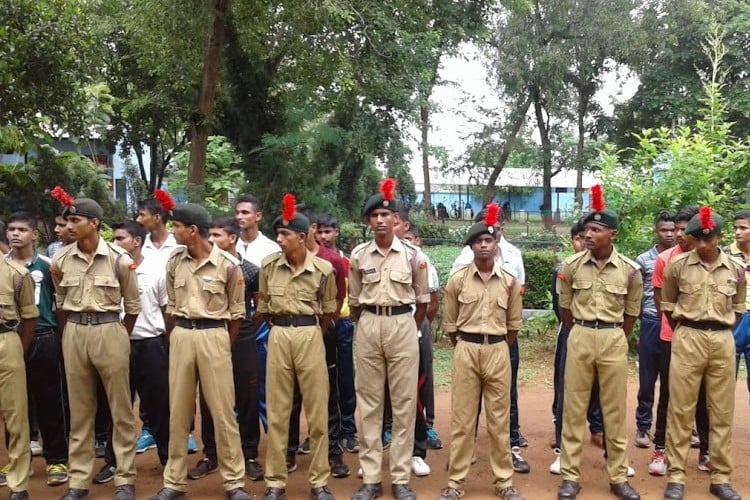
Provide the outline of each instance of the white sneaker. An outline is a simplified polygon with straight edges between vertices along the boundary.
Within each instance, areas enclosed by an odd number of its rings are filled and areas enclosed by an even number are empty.
[[[560,452],[559,448],[554,450],[555,455],[555,459],[549,468],[550,473],[556,475],[560,475],[561,473]]]
[[[426,476],[430,474],[431,470],[429,466],[422,458],[414,455],[411,459],[411,465],[412,473],[416,476],[421,477]]]
[[[363,478],[363,471],[362,467],[359,467],[358,470],[357,474],[360,479]]]
[[[665,453],[665,450],[655,449],[653,453],[651,461],[648,466],[648,474],[656,476],[662,476],[666,475],[667,469]]]
[[[636,473],[633,467],[629,466],[627,468],[627,477],[634,477]]]
[[[30,441],[30,447],[31,455],[34,456],[41,456],[43,453],[43,449],[41,445],[38,441]]]

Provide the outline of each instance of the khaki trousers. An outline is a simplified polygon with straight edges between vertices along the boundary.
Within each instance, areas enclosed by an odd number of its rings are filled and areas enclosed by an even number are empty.
[[[312,488],[326,486],[331,473],[328,458],[329,437],[328,432],[328,397],[329,393],[328,374],[323,338],[319,326],[299,327],[287,327],[273,326],[269,334],[266,379],[268,431],[268,442],[266,452],[266,471],[265,480],[268,487],[285,488],[287,480],[286,456],[289,434],[289,423],[296,379],[299,385],[310,438],[311,458],[308,474],[308,480]]]
[[[509,348],[506,342],[489,345],[471,343],[459,340],[455,349],[452,371],[451,406],[451,440],[449,470],[449,486],[463,493],[474,450],[477,415],[481,395],[484,394],[484,400],[488,434],[490,441],[490,463],[494,478],[495,489],[499,490],[512,485],[513,473],[509,431],[510,386],[511,378]]]
[[[392,484],[405,484],[409,482],[411,471],[410,462],[413,448],[417,393],[419,349],[416,324],[410,313],[384,317],[363,310],[357,326],[356,337],[356,370],[355,381],[360,419],[360,448],[359,457],[364,483],[381,483],[383,414],[385,383],[387,378],[389,386],[393,414],[392,443],[390,449],[390,461]]]
[[[606,438],[607,460],[606,465],[610,483],[617,484],[627,481],[627,456],[626,411],[628,364],[627,360],[628,344],[622,328],[604,329],[593,329],[574,324],[568,339],[565,370],[561,460],[561,471],[563,479],[577,482],[581,480],[580,463],[587,422],[587,414],[592,384],[596,376],[600,386],[600,398]]]
[[[28,482],[29,468],[31,457],[29,447],[28,401],[27,397],[26,372],[23,349],[19,335],[13,331],[0,334],[0,411],[4,420],[9,439],[8,452],[9,459],[8,470],[6,475],[8,488],[12,491],[26,491]]]
[[[709,440],[712,484],[728,483],[733,466],[731,451],[731,438],[735,401],[735,347],[732,331],[728,328],[724,331],[705,331],[678,325],[674,332],[669,377],[670,398],[667,414],[666,454],[668,463],[669,481],[684,484],[686,480],[685,464],[690,445],[690,438],[701,381],[705,382],[709,427]]]
[[[234,386],[229,336],[226,328],[188,329],[176,326],[170,335],[169,378],[170,393],[169,458],[164,470],[164,486],[180,491],[186,491],[188,466],[186,444],[195,412],[197,384],[201,384],[203,395],[214,421],[218,466],[224,489],[228,491],[238,487],[244,487],[244,464],[237,421],[234,412]]]
[[[117,465],[114,481],[116,486],[135,483],[135,453],[136,437],[130,390],[129,370],[130,364],[130,341],[124,326],[118,322],[96,325],[82,325],[68,322],[65,327],[62,344],[69,398],[71,425],[69,449],[70,488],[89,489],[94,472],[94,424],[97,407],[96,385],[98,375],[104,387],[111,413],[113,448]]]

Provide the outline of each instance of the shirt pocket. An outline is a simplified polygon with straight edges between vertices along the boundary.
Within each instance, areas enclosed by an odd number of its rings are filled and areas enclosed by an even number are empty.
[[[581,303],[585,303],[593,300],[593,281],[585,279],[574,279],[571,285],[575,297],[577,302]]]
[[[703,291],[703,284],[699,283],[679,282],[679,294],[680,296],[678,300],[681,306],[687,311],[704,311],[706,307],[706,303],[702,303]]]
[[[466,292],[461,292],[458,297],[459,303],[464,304],[472,304],[478,301],[480,297],[478,293]]]
[[[734,298],[737,292],[736,288],[736,284],[730,284],[725,284],[717,285],[717,293],[714,294],[714,303],[717,313],[723,315],[731,311],[732,311]]]
[[[395,270],[391,270],[389,276],[390,280],[396,283],[407,286],[411,285],[412,281],[412,275],[410,272]]]
[[[376,272],[364,273],[362,275],[362,283],[365,284],[370,284],[379,282],[381,279],[381,275],[380,271],[374,271]]]
[[[83,292],[83,288],[81,285],[81,276],[71,276],[65,275],[61,280],[59,285],[63,290],[64,295],[65,293],[66,300],[73,304],[80,305]]]
[[[498,297],[497,302],[498,307],[503,310],[507,310],[508,306],[508,296],[506,295],[502,295]]]
[[[226,310],[228,305],[225,290],[225,283],[217,280],[210,281],[202,281],[202,287],[204,300],[206,311],[209,315],[222,313]]]
[[[116,278],[112,276],[94,276],[93,278],[95,301],[96,299],[97,304],[104,306],[119,305],[121,300],[120,284]]]
[[[623,306],[627,295],[627,287],[623,285],[610,283],[605,285],[605,289],[608,294],[613,298],[618,305]]]
[[[297,290],[297,299],[302,303],[308,307],[312,309],[314,314],[319,314],[319,308],[317,302],[317,295],[314,291],[306,290]]]
[[[0,293],[0,322],[5,322],[12,321],[18,317],[17,309],[16,307],[14,295],[13,293]]]

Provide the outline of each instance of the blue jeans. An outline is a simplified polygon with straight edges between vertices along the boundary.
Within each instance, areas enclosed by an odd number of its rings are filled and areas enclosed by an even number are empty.
[[[744,353],[747,372],[747,383],[748,391],[750,391],[750,313],[744,313],[733,332],[736,350],[736,374],[738,373],[740,362]]]
[[[656,380],[659,376],[659,366],[661,353],[660,336],[661,322],[659,317],[641,316],[640,335],[638,347],[639,351],[639,389],[637,397],[638,403],[636,414],[636,421],[637,429],[641,431],[649,431],[652,424],[655,387]]]

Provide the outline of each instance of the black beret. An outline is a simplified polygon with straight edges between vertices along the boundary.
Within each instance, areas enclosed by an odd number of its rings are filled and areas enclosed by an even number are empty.
[[[103,209],[95,200],[87,198],[78,198],[73,201],[72,205],[66,208],[63,212],[63,216],[68,217],[66,216],[74,215],[100,219],[103,219]]]
[[[309,229],[310,225],[309,219],[300,213],[295,213],[292,219],[285,223],[283,218],[281,215],[274,219],[272,226],[275,232],[279,229],[288,229],[300,233],[307,233]]]
[[[172,211],[172,220],[180,222],[188,226],[193,225],[204,228],[209,228],[211,224],[211,218],[207,210],[203,206],[193,203],[184,203],[176,205]]]
[[[600,211],[593,211],[588,213],[582,220],[583,224],[593,223],[601,225],[610,229],[618,229],[619,223],[619,218],[616,213],[608,209],[605,209]]]
[[[707,239],[716,236],[721,233],[723,225],[723,218],[712,212],[711,217],[714,226],[713,229],[703,228],[701,222],[701,215],[700,213],[691,218],[686,227],[685,233],[696,238],[703,238]]]
[[[468,232],[464,241],[464,245],[471,245],[475,239],[481,235],[486,234],[492,235],[495,238],[497,238],[497,229],[493,226],[488,226],[483,222],[477,222],[471,226]]]
[[[370,197],[365,204],[363,211],[363,215],[366,217],[373,211],[377,209],[385,209],[394,212],[398,212],[400,207],[400,206],[397,200],[385,200],[381,193],[377,193]]]

